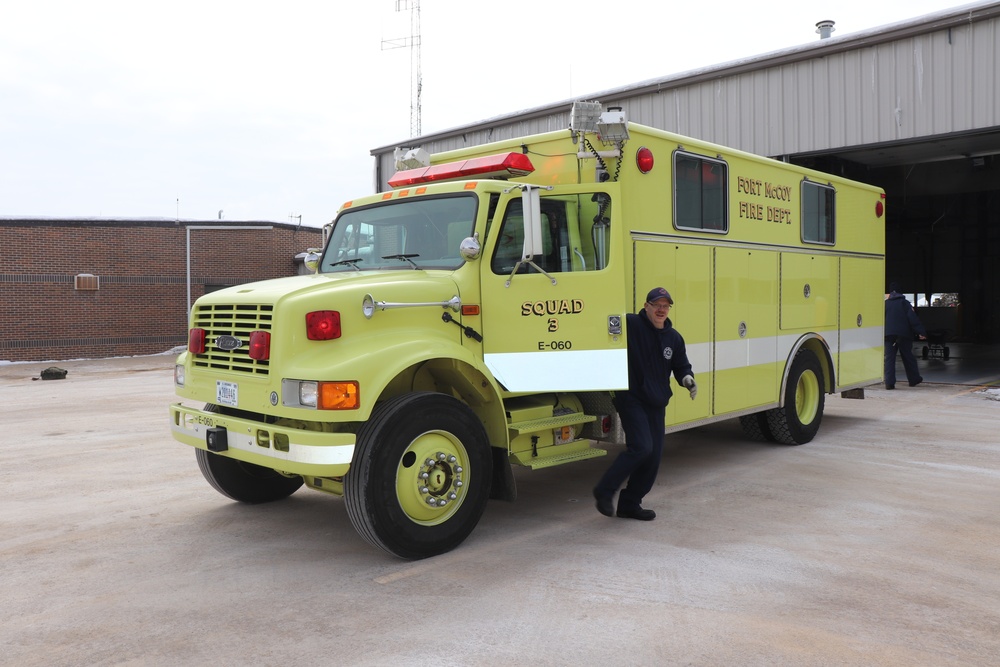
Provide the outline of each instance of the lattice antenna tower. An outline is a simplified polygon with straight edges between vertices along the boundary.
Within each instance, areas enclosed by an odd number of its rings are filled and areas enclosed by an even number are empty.
[[[422,90],[421,65],[420,0],[396,0],[396,12],[410,11],[410,35],[407,37],[382,41],[382,49],[409,48],[411,64],[410,81],[410,128],[411,138],[421,136],[421,96]]]

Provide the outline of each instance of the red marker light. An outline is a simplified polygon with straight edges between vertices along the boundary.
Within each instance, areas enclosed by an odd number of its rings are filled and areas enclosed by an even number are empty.
[[[880,200],[876,202],[875,213],[877,218],[881,218],[884,213],[884,203]],[[883,200],[886,195],[882,195]]]
[[[307,338],[310,340],[327,340],[336,339],[341,336],[341,324],[339,311],[315,311],[306,314],[306,326]]]
[[[193,354],[204,354],[206,347],[206,331],[201,328],[193,328],[189,330],[188,351]]]
[[[652,151],[646,147],[640,147],[636,154],[636,160],[637,166],[641,173],[648,173],[653,167],[654,163],[654,159]]]
[[[269,359],[270,339],[270,333],[266,331],[258,330],[251,333],[249,339],[249,349],[248,353],[250,358],[263,361]]]

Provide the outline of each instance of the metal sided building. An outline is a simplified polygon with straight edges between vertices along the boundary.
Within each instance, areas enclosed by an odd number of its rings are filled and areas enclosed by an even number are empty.
[[[1000,296],[1000,2],[978,2],[914,19],[740,60],[588,94],[580,98],[624,108],[628,120],[855,179],[884,188],[887,193],[887,282],[894,281],[915,299],[926,326],[970,342],[1000,342],[1000,315],[993,306]],[[421,147],[433,153],[569,127],[571,99],[373,149],[376,189],[383,192],[395,171],[393,149]]]

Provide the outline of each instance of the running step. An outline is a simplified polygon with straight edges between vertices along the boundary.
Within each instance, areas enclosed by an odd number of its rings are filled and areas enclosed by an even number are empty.
[[[583,449],[555,454],[532,457],[529,451],[510,455],[513,463],[536,469],[551,467],[567,463],[594,458],[607,455],[607,450],[587,446]]]
[[[520,434],[531,433],[558,428],[565,426],[592,422],[596,420],[596,416],[580,413],[571,413],[555,416],[508,424],[508,429],[512,430]]]

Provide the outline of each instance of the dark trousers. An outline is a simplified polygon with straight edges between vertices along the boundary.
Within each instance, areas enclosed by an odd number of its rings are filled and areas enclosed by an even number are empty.
[[[884,347],[884,381],[887,386],[893,386],[896,381],[896,355],[897,349],[901,357],[907,379],[910,384],[922,380],[915,357],[912,352],[913,339],[908,336],[885,336]]]
[[[620,417],[626,440],[626,449],[621,452],[599,481],[594,490],[602,496],[611,498],[628,479],[627,486],[620,492],[618,508],[634,509],[640,506],[643,498],[652,488],[656,478],[661,457],[664,433],[665,407],[658,408],[645,405],[629,397],[620,395],[615,398],[614,403]]]

